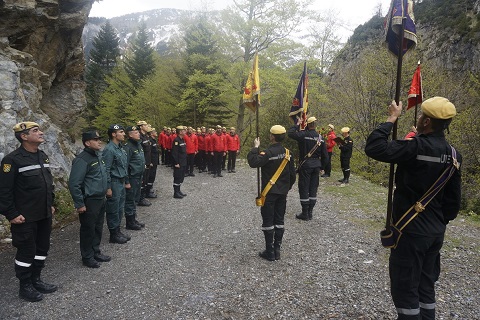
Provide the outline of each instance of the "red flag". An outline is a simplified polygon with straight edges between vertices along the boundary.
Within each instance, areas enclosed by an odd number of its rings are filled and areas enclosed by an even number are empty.
[[[308,110],[308,76],[306,64],[306,60],[304,63],[304,69],[302,74],[300,80],[295,96],[293,100],[289,115],[293,120],[296,125],[300,125],[300,129],[303,130],[306,126],[306,121],[307,117],[306,117]]]
[[[413,76],[412,82],[410,88],[408,92],[408,105],[407,110],[417,105],[422,103],[423,99],[422,83],[421,72],[420,61],[415,72]]]

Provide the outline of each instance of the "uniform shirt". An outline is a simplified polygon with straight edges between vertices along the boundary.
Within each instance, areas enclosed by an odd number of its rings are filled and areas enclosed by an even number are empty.
[[[232,135],[230,134],[229,134],[225,137],[227,137],[227,150],[230,151],[239,151],[240,147],[240,140],[237,134]]]
[[[128,140],[124,147],[127,154],[128,172],[128,177],[134,177],[138,178],[138,177],[142,176],[145,170],[145,161],[143,149],[141,145],[141,140],[137,141],[132,139],[128,139]]]
[[[286,149],[279,143],[274,143],[268,147],[265,151],[260,152],[258,148],[252,148],[250,152],[248,153],[247,158],[248,163],[252,168],[261,167],[261,171],[262,191],[278,169],[286,155]],[[279,194],[286,195],[293,185],[295,183],[296,177],[293,154],[290,151],[290,159],[274,185],[270,189],[269,194]]]
[[[187,159],[186,154],[187,156],[186,148],[186,144],[184,140],[181,137],[177,136],[174,141],[172,145],[172,154],[173,164],[174,166],[178,164],[182,167],[187,165]]]
[[[165,137],[167,136],[165,132],[163,131],[159,134],[158,141],[158,145],[163,149],[165,149]]]
[[[348,136],[344,138],[344,145],[339,145],[339,147],[341,151],[340,157],[343,158],[350,158],[352,157],[353,145],[353,141],[350,136]]]
[[[300,164],[303,160],[307,160],[303,163],[302,168],[316,168],[321,167],[325,168],[328,162],[328,154],[324,140],[321,137],[315,129],[300,131],[298,126],[292,126],[288,131],[288,137],[297,141],[298,143],[300,157],[299,158]],[[311,151],[318,141],[320,141],[320,145],[315,151],[309,158],[305,158],[307,154]]]
[[[9,221],[22,214],[27,222],[37,221],[51,217],[51,207],[53,206],[54,194],[54,189],[53,178],[50,169],[49,158],[43,151],[39,150],[35,153],[28,152],[24,147],[20,147],[4,157],[1,163],[0,176],[0,213],[4,215]]]
[[[218,134],[216,133],[211,136],[211,147],[213,152],[226,152],[227,150],[226,136],[223,134]]]
[[[379,161],[398,164],[395,176],[396,187],[393,200],[393,221],[396,222],[414,204],[421,198],[440,176],[445,169],[452,163],[452,150],[446,140],[443,132],[416,135],[412,140],[399,140],[387,141],[393,124],[389,122],[382,124],[369,135],[366,144],[365,151],[368,156]],[[460,208],[461,196],[461,176],[460,171],[456,171],[445,186],[432,200],[421,213],[404,228],[403,232],[425,236],[438,236],[444,233],[448,222],[456,217]],[[462,158],[457,150],[457,161],[461,164]]]
[[[145,161],[146,164],[149,165],[152,163],[152,154],[150,137],[148,135],[141,133],[140,134],[141,144],[143,149]]]
[[[68,184],[69,190],[73,200],[75,208],[77,209],[85,206],[84,198],[89,198],[100,199],[104,198],[107,190],[107,172],[101,154],[92,149],[86,147],[73,161]]]
[[[123,179],[127,178],[128,174],[128,169],[127,156],[126,152],[120,142],[118,145],[111,141],[105,146],[102,154],[102,158],[105,164],[106,171],[107,175],[107,188],[111,189],[111,178],[119,179]]]
[[[212,134],[207,134],[205,137],[206,151],[208,152],[212,152],[211,135]]]

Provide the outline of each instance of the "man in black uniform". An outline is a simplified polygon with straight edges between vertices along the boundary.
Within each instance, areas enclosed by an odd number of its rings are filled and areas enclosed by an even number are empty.
[[[148,188],[147,185],[148,183],[150,170],[153,165],[152,163],[152,159],[151,142],[148,134],[150,127],[147,122],[143,121],[137,121],[137,127],[139,128],[141,143],[143,149],[145,162],[145,170],[142,179],[140,198],[138,201],[137,205],[142,206],[149,206],[152,204],[146,198],[146,193]]]
[[[367,140],[365,150],[367,155],[379,161],[397,164],[395,177],[396,187],[393,200],[393,225],[397,222],[409,209],[419,201],[441,175],[444,170],[455,163],[457,168],[448,182],[424,208],[404,229],[395,249],[391,249],[389,264],[392,297],[398,314],[398,319],[412,319],[435,320],[435,285],[440,273],[440,252],[443,242],[447,223],[456,217],[460,208],[461,196],[461,174],[459,169],[462,159],[460,154],[456,151],[456,157],[451,147],[446,141],[444,132],[448,127],[456,113],[455,107],[447,98],[435,97],[422,102],[422,113],[417,122],[417,135],[411,140],[397,140],[389,141],[389,135],[395,122],[401,114],[402,104],[391,103],[387,120],[371,133]]]
[[[266,247],[265,251],[259,253],[260,257],[270,261],[280,260],[280,249],[284,232],[284,217],[286,209],[286,199],[289,191],[295,182],[296,178],[293,156],[290,152],[288,163],[283,170],[275,183],[266,195],[264,204],[261,208],[262,220],[262,228],[265,238]],[[256,138],[254,142],[254,148],[248,153],[247,158],[249,164],[252,168],[261,167],[262,189],[267,185],[274,175],[286,156],[287,150],[280,144],[285,138],[286,129],[282,126],[276,125],[270,129],[270,140],[271,144],[265,151],[259,152],[260,139]]]
[[[173,172],[174,182],[173,180],[174,198],[181,199],[187,195],[181,191],[181,184],[183,183],[186,171],[187,161],[186,144],[183,138],[186,133],[186,126],[177,126],[176,131],[177,135],[172,145],[172,162],[174,171]]]
[[[160,162],[158,140],[157,141],[158,136],[155,128],[149,127],[148,130],[148,135],[150,140],[151,146],[151,166],[149,170],[149,174],[145,194],[146,198],[157,198],[157,196],[153,190],[153,186],[156,178],[157,168]]]
[[[344,178],[339,180],[339,182],[344,183],[349,183],[350,171],[350,160],[352,156],[353,146],[353,141],[350,136],[350,127],[344,127],[340,130],[344,139],[343,144],[338,144],[341,151],[340,156],[341,167],[344,177]]]
[[[57,286],[43,282],[40,277],[49,250],[52,219],[52,215],[55,210],[53,206],[54,194],[54,185],[48,156],[37,147],[45,141],[44,136],[37,123],[33,122],[21,122],[14,126],[15,137],[22,144],[19,148],[4,157],[1,164],[0,177],[0,212],[11,222],[12,243],[17,249],[15,260],[15,273],[20,282],[19,297],[25,300],[35,302],[43,299],[42,293],[50,293],[57,290]]]
[[[328,154],[325,142],[316,130],[316,118],[312,116],[307,119],[307,126],[304,130],[300,130],[299,126],[293,126],[288,131],[288,136],[298,142],[299,154],[299,184],[298,184],[302,213],[295,217],[302,220],[312,220],[313,209],[317,201],[317,193],[319,182],[319,177],[321,169],[326,167],[328,160]]]
[[[100,246],[105,216],[106,195],[108,187],[107,182],[107,174],[104,162],[101,155],[101,142],[100,137],[96,131],[87,131],[82,134],[82,141],[85,147],[83,151],[73,160],[68,185],[74,204],[76,210],[79,215],[80,227],[80,248],[83,264],[90,268],[96,268],[100,267],[99,262],[107,262],[111,260],[109,256],[102,254],[100,250]]]

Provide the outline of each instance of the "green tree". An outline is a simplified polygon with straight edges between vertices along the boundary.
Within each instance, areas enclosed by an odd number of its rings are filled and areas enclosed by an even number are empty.
[[[186,30],[184,38],[185,44],[185,68],[181,71],[182,79],[182,94],[178,106],[180,110],[175,120],[186,122],[193,122],[194,127],[199,124],[206,125],[223,124],[229,120],[233,115],[233,110],[228,107],[229,103],[228,97],[233,92],[233,88],[224,80],[226,75],[223,69],[221,62],[222,56],[218,53],[216,40],[214,36],[215,32],[215,27],[208,23],[205,16],[199,16],[194,21]]]
[[[85,77],[87,86],[86,91],[87,100],[88,122],[91,123],[91,120],[97,116],[98,114],[96,107],[99,101],[101,95],[107,87],[106,77],[111,75],[113,68],[117,65],[117,60],[120,55],[119,43],[119,39],[114,29],[108,20],[101,28],[98,34],[93,41],[93,46],[90,51]]]
[[[132,41],[125,57],[125,69],[135,89],[141,88],[144,80],[155,72],[154,50],[148,41],[148,36],[145,22],[142,22],[139,27],[138,31]]]
[[[242,75],[242,81],[237,89],[237,94],[241,96],[246,79],[251,67],[251,61],[255,53],[264,51],[274,44],[278,44],[283,41],[298,28],[298,21],[302,21],[307,13],[302,9],[307,7],[308,2],[304,0],[237,0],[231,9],[225,10],[223,18],[225,28],[228,30],[224,38],[231,44],[226,50],[230,51],[231,56],[240,58],[244,64],[244,72]],[[241,101],[238,101],[237,130],[240,134],[244,131],[245,121],[245,107]]]

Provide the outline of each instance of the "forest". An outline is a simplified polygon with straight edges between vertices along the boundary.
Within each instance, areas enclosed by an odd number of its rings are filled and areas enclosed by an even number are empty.
[[[86,75],[88,107],[77,128],[95,127],[102,132],[112,123],[132,124],[138,120],[145,120],[157,128],[174,127],[180,124],[195,127],[221,125],[228,127],[235,126],[242,139],[242,156],[247,153],[255,136],[255,114],[243,105],[242,94],[254,55],[258,52],[261,93],[261,105],[258,109],[261,141],[268,141],[268,130],[273,124],[292,125],[288,116],[305,60],[308,68],[309,114],[319,118],[318,130],[323,133],[330,122],[338,129],[344,126],[350,127],[355,146],[351,172],[385,186],[388,180],[388,166],[367,158],[363,150],[366,138],[371,131],[387,117],[387,106],[395,95],[396,63],[385,47],[383,29],[387,8],[380,6],[370,20],[357,27],[346,43],[342,42],[338,31],[343,22],[332,12],[317,12],[310,10],[306,0],[238,0],[233,7],[221,11],[221,21],[211,22],[207,11],[185,15],[180,33],[159,54],[149,43],[146,23],[139,22],[137,32],[130,38],[127,50],[120,50],[118,33],[107,20],[94,40],[87,61]],[[463,156],[462,172],[463,182],[463,213],[477,216],[480,212],[479,155],[475,143],[479,138],[478,122],[480,98],[480,68],[474,58],[479,56],[480,17],[478,0],[449,1],[445,0],[414,1],[418,41],[416,48],[403,59],[401,100],[406,103],[408,90],[417,62],[421,60],[424,97],[445,96],[456,105],[458,113],[451,125],[447,139]],[[415,122],[413,110],[409,110],[399,119],[399,138],[403,137]],[[296,144],[287,140],[288,147],[295,150]]]

